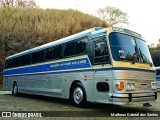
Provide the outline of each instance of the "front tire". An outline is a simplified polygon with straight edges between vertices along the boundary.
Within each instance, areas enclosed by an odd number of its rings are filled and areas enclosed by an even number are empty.
[[[86,93],[84,88],[82,84],[83,83],[78,82],[80,83],[78,83],[74,86],[73,87],[71,93],[71,99],[70,97],[71,101],[71,102],[74,106],[79,107],[86,107],[87,103],[86,97]]]
[[[13,84],[12,95],[14,96],[18,96],[18,87],[17,83],[15,83]]]

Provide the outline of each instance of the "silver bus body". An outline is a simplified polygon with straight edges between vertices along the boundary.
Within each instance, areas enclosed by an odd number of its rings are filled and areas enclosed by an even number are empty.
[[[55,59],[47,61],[40,62],[33,64],[26,65],[10,68],[4,68],[3,85],[4,89],[13,91],[13,86],[15,82],[18,87],[18,92],[21,93],[33,94],[40,95],[56,97],[68,99],[70,98],[72,89],[77,83],[81,83],[84,88],[86,96],[86,100],[90,102],[104,103],[117,104],[122,104],[142,102],[151,101],[155,101],[157,97],[157,92],[155,87],[156,81],[155,69],[149,64],[135,63],[124,61],[117,61],[113,59],[113,54],[111,48],[111,43],[109,35],[113,33],[120,33],[126,35],[132,36],[136,36],[135,39],[139,37],[134,34],[130,33],[125,33],[122,31],[117,31],[115,32],[113,28],[102,29],[100,28],[93,28],[86,31],[52,42],[29,50],[7,57],[5,61],[28,54],[32,54],[34,52],[42,50],[59,45],[64,45],[66,48],[66,43],[68,43],[75,40],[79,40],[83,39],[87,40],[86,50],[88,54],[80,54],[75,56],[63,57],[59,59]],[[107,54],[103,52],[103,57],[96,57],[95,54],[99,55],[93,51],[98,52],[95,48],[99,45],[102,49],[103,45],[100,43],[105,41],[107,46]],[[123,58],[124,50],[119,50],[120,57]],[[65,56],[64,53],[62,53],[62,56]],[[108,63],[103,61],[108,60]],[[98,44],[97,41],[101,41]],[[64,47],[62,47],[63,52]],[[98,39],[101,38],[101,40]]]

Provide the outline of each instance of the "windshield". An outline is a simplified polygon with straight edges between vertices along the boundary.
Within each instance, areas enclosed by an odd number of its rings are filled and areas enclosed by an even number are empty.
[[[142,39],[135,38],[137,45],[138,50],[140,55],[142,55],[143,59],[144,64],[145,63],[149,63],[147,62],[153,63],[149,50],[147,45],[145,41],[141,40]]]
[[[135,37],[124,34],[118,33],[111,33],[109,36],[110,45],[113,58],[116,61],[131,61],[145,63],[149,64],[153,62],[152,61],[146,42],[140,39],[136,38]]]

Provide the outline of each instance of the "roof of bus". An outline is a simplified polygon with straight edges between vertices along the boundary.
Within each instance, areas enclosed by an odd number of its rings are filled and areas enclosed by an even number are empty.
[[[48,47],[49,47],[61,44],[67,42],[71,41],[72,40],[87,36],[90,37],[96,37],[97,33],[98,35],[100,34],[104,35],[106,29],[103,29],[99,27],[95,27],[84,31],[70,36],[54,41],[40,46],[24,51],[10,56],[5,59],[15,58],[13,57],[24,55],[28,53],[31,53],[38,50],[42,50]]]
[[[122,28],[116,27],[103,28],[97,27],[95,27],[84,31],[70,36],[54,41],[40,46],[24,51],[10,56],[5,59],[10,59],[15,57],[18,56],[24,55],[28,53],[31,53],[36,51],[45,49],[45,48],[58,45],[64,43],[77,39],[84,37],[93,38],[97,37],[98,36],[104,35],[106,34],[106,30],[112,31],[113,29],[113,31],[127,34],[131,34],[136,37],[139,37],[140,36],[143,40],[143,36],[142,36],[139,34],[135,32]],[[137,36],[138,34],[139,36]]]

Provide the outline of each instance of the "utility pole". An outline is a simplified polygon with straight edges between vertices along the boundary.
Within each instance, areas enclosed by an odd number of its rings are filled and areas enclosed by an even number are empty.
[[[78,1],[80,0],[75,0],[76,6],[76,12],[78,9]]]

